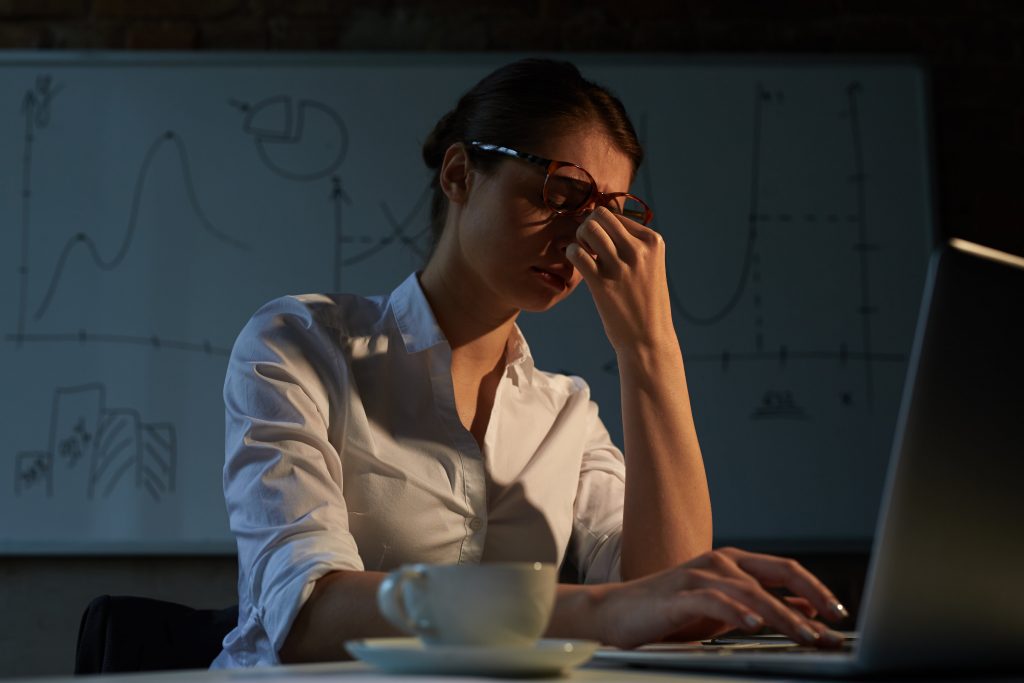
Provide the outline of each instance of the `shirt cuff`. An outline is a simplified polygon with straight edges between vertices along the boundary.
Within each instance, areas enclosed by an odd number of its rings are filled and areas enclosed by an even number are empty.
[[[312,593],[315,582],[329,572],[339,570],[348,570],[359,571],[363,569],[357,554],[354,562],[342,556],[330,556],[320,553],[305,558],[271,558],[271,563],[291,560],[292,564],[281,569],[281,573],[259,598],[258,615],[264,631],[267,635],[275,661],[278,661],[278,653],[289,633],[295,618]]]

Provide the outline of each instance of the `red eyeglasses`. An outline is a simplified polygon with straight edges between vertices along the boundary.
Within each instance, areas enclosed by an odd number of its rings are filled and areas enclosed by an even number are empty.
[[[473,141],[468,146],[480,151],[494,153],[524,160],[544,168],[546,173],[542,192],[545,205],[557,214],[583,215],[591,205],[604,206],[614,212],[647,226],[653,220],[653,213],[645,202],[631,193],[620,192],[604,193],[597,190],[596,181],[585,169],[571,162],[553,160],[522,152],[503,146]]]

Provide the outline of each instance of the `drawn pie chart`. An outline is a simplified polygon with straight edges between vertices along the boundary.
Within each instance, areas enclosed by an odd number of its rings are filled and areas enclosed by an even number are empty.
[[[243,130],[253,137],[260,158],[274,172],[291,180],[307,181],[327,177],[335,171],[344,159],[348,145],[348,132],[340,116],[325,104],[310,99],[296,99],[284,95],[268,98],[248,108]]]

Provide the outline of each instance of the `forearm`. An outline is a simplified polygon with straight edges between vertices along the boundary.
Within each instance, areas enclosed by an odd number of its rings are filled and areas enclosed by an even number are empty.
[[[621,398],[627,469],[621,552],[621,573],[624,580],[647,575],[682,563],[710,549],[712,533],[710,500],[704,465],[693,421],[681,352],[673,335],[671,340],[654,347],[619,354]]]
[[[545,635],[550,638],[579,639],[588,639],[604,642],[605,636],[597,615],[597,609],[607,589],[611,584],[590,586],[586,585],[558,584],[555,605]]]
[[[387,574],[379,572],[335,571],[325,575],[316,582],[313,592],[300,610],[279,653],[282,663],[350,659],[343,642],[353,639],[402,635],[378,612],[376,596],[378,587]]]
[[[386,574],[379,572],[338,571],[326,575],[317,581],[313,592],[297,616],[279,654],[284,663],[349,659],[343,645],[346,640],[403,635],[387,622],[377,608],[376,593]],[[605,636],[597,616],[597,609],[609,585],[593,586],[559,584],[557,588],[555,604],[546,632],[546,637],[603,640]]]

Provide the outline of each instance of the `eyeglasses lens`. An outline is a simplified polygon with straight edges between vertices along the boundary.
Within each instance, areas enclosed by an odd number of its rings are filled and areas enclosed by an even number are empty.
[[[561,211],[575,211],[583,207],[590,198],[593,191],[593,181],[586,172],[573,166],[563,166],[549,175],[545,184],[544,193],[545,200],[549,207]]]
[[[548,175],[544,188],[544,198],[547,206],[554,210],[562,212],[575,212],[583,208],[594,194],[593,180],[586,171],[566,164]],[[631,196],[618,195],[608,198],[605,202],[598,201],[614,212],[641,223],[646,223],[648,215],[648,207],[637,199]]]
[[[641,223],[645,223],[647,219],[647,207],[635,198],[628,196],[616,196],[608,204],[609,209],[630,219]]]

